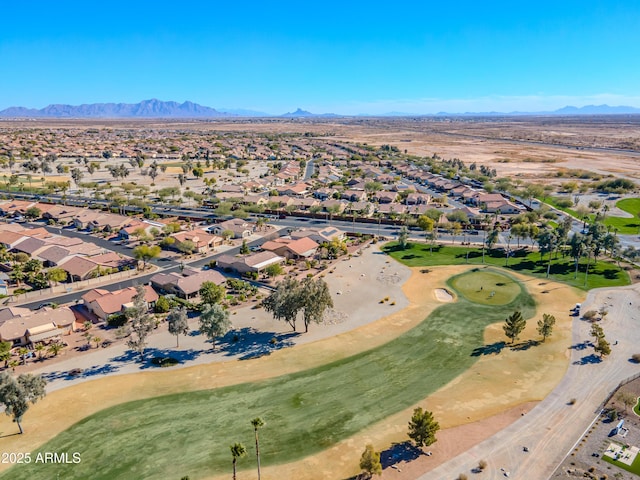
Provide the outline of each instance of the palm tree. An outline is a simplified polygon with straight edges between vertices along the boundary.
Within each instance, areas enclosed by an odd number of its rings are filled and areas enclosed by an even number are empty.
[[[34,349],[37,353],[38,351],[38,360],[42,360],[42,353],[45,349],[45,347],[43,343],[37,343],[34,347]]]
[[[22,364],[25,365],[26,363],[26,356],[29,352],[28,348],[22,347],[18,350],[18,352],[22,361]]]
[[[258,480],[260,480],[260,463],[259,446],[258,429],[264,426],[264,422],[259,416],[250,421],[254,428],[256,448],[257,465],[258,473]]]
[[[57,356],[60,351],[64,348],[63,344],[59,342],[54,342],[49,346],[48,351],[50,352],[55,356]]]
[[[247,451],[243,444],[239,443],[236,443],[232,445],[231,444],[230,448],[233,459],[233,480],[236,480],[236,464],[238,458],[246,456]]]

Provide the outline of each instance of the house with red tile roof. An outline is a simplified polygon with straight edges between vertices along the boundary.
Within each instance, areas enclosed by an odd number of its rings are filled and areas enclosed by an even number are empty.
[[[266,251],[270,251],[280,256],[290,259],[312,258],[317,251],[319,244],[307,236],[297,239],[282,237],[275,240],[266,242],[260,247]]]
[[[103,289],[94,289],[81,296],[88,311],[94,314],[101,320],[106,321],[109,316],[122,312],[130,307],[137,292],[136,287],[130,287],[123,289],[111,292]],[[152,309],[159,297],[153,288],[149,285],[144,285],[145,295],[145,300],[149,309]]]

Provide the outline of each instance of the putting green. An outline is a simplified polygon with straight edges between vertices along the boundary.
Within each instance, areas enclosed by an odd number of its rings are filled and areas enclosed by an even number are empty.
[[[2,473],[1,479],[48,480],[52,478],[107,480],[122,478],[151,479],[179,478],[186,475],[196,479],[230,471],[229,445],[238,441],[249,447],[253,444],[253,431],[248,421],[258,415],[267,422],[260,435],[261,463],[266,466],[295,461],[317,453],[396,413],[407,409],[462,374],[481,357],[476,351],[483,346],[485,329],[490,324],[501,321],[515,310],[521,310],[526,319],[535,313],[535,302],[519,283],[515,283],[519,292],[510,304],[504,305],[482,305],[460,297],[457,302],[440,306],[419,325],[386,344],[319,367],[266,380],[214,389],[174,394],[120,404],[87,417],[61,433],[32,453],[34,459],[38,452],[78,452],[83,460],[77,464],[38,464],[18,465]],[[238,461],[239,470],[254,469],[254,458],[250,455]],[[503,275],[499,280],[513,280]]]
[[[475,269],[471,271],[451,278],[449,281],[450,286],[456,290],[459,294],[471,302],[486,305],[506,305],[514,301],[521,291],[519,283],[514,279],[496,271],[485,267],[480,269]]]

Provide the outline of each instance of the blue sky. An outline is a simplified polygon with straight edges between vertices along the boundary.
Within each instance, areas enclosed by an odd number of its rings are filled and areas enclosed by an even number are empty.
[[[344,114],[400,112],[421,113],[477,111],[548,110],[568,105],[602,104],[640,106],[640,2],[572,0],[450,1],[337,2],[271,1],[148,2],[28,1],[3,2],[0,35],[0,109],[16,105],[41,108],[52,103],[136,102],[150,98],[180,101],[189,100],[216,108],[245,108],[280,114],[298,107],[318,113],[331,112]]]

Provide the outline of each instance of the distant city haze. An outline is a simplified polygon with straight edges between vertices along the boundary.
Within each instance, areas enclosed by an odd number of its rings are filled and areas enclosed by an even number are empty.
[[[131,2],[86,3],[72,0],[65,2],[8,2],[3,7],[3,18],[7,18],[0,35],[0,58],[5,69],[0,77],[0,111],[14,106],[40,110],[50,105],[77,105],[103,103],[136,104],[147,98],[180,103],[187,101],[237,115],[279,115],[299,109],[317,114],[362,115],[517,112],[550,112],[568,106],[602,105],[640,107],[640,63],[634,61],[640,40],[640,2],[581,0],[522,2],[377,2],[338,2],[331,0],[317,4],[290,1],[268,2]]]

